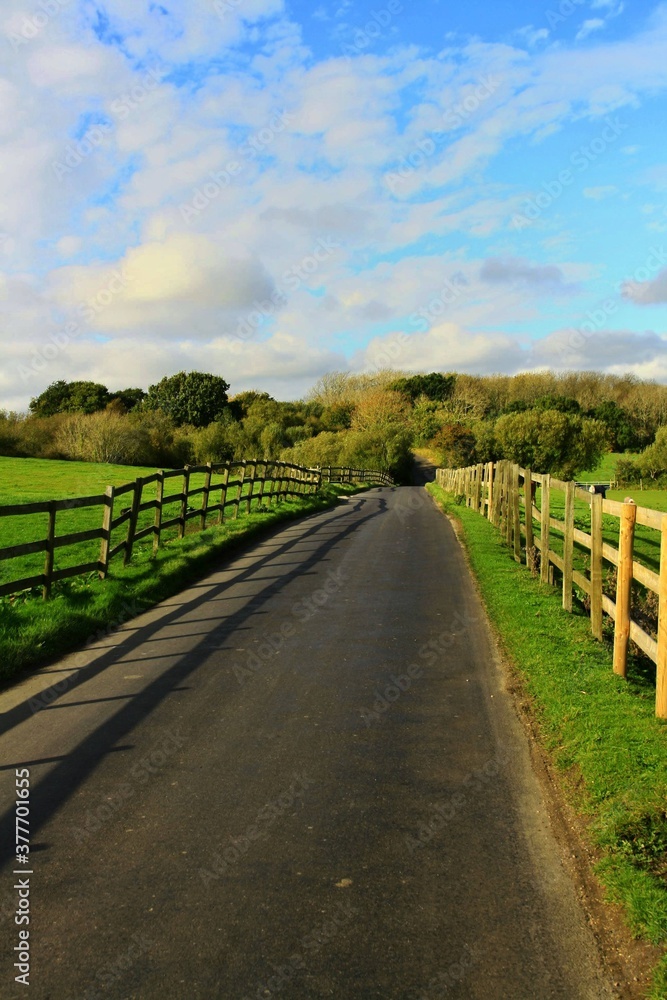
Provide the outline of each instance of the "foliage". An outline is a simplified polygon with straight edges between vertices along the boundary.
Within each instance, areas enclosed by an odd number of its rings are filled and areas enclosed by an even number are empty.
[[[190,424],[195,427],[206,426],[221,416],[228,402],[227,391],[229,385],[222,377],[207,373],[182,371],[172,376],[165,377],[158,383],[149,387],[148,394],[144,402],[144,408],[151,410],[161,410],[173,419],[176,425]]]
[[[606,435],[604,425],[597,421],[572,413],[566,413],[556,410],[530,410],[525,412],[505,415],[499,418],[495,427],[495,432],[503,457],[543,473],[550,473],[564,479],[573,479],[580,470],[590,468],[598,461],[606,446]]]
[[[475,435],[469,427],[460,423],[446,423],[437,433],[432,440],[431,445],[441,455],[441,464],[446,467],[453,468],[468,466],[474,461],[475,457],[476,440]]]
[[[433,401],[443,402],[450,398],[456,382],[456,375],[433,372],[427,375],[419,374],[398,379],[388,387],[402,394],[413,403],[421,396]]]
[[[37,417],[47,417],[59,413],[69,413],[78,412],[88,414],[104,409],[111,399],[108,389],[104,385],[88,381],[75,381],[69,382],[60,379],[50,385],[38,397],[31,399],[29,410]]]

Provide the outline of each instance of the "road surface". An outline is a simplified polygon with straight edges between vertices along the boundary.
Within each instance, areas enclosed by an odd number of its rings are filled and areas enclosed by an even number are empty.
[[[0,996],[41,1000],[251,998],[393,1000],[445,997],[503,1000],[612,998],[592,937],[549,827],[546,811],[464,561],[450,526],[422,488],[376,489],[273,532],[190,588],[1,695],[2,831]],[[15,768],[30,769],[31,863],[26,876],[13,857]],[[22,883],[29,893],[30,991],[14,981],[17,900]]]

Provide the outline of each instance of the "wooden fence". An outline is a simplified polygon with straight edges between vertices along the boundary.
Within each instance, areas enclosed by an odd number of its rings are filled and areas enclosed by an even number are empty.
[[[572,612],[574,588],[588,595],[592,633],[602,640],[603,614],[609,615],[614,624],[613,669],[620,676],[626,677],[628,646],[630,639],[656,664],[656,716],[667,719],[667,514],[628,502],[619,503],[550,476],[538,474],[506,461],[457,469],[437,469],[436,482],[446,490],[465,499],[466,504],[498,526],[517,562],[525,561],[535,573],[538,551],[542,582],[555,583],[555,569],[561,576],[563,608]],[[633,619],[632,595],[633,581],[658,596],[658,616],[656,638],[649,634]],[[658,534],[647,539],[645,549],[655,551],[653,561],[660,570],[656,572],[638,560],[635,548],[637,526],[654,530]],[[603,569],[606,563],[616,570],[615,600],[603,592]],[[618,537],[617,547],[604,540],[603,518],[615,520],[613,535]],[[575,524],[575,505],[584,510],[587,532]],[[553,517],[553,511],[562,507],[563,520]],[[536,506],[536,492],[540,489],[540,507]],[[563,549],[554,552],[553,545]]]
[[[353,483],[357,484],[370,483],[386,486],[392,486],[396,485],[393,479],[388,473],[375,471],[363,470],[341,467],[325,467],[320,470],[322,475],[323,481],[330,483]]]
[[[0,597],[38,586],[42,586],[44,599],[49,599],[54,582],[94,571],[102,578],[106,577],[111,559],[122,553],[125,565],[131,561],[134,544],[152,535],[154,553],[159,548],[163,531],[175,526],[179,539],[184,536],[188,522],[195,519],[199,530],[205,529],[209,520],[222,525],[227,513],[236,519],[240,509],[250,513],[252,505],[270,504],[317,491],[323,481],[321,472],[287,463],[258,461],[211,463],[174,470],[162,470],[121,486],[108,486],[103,494],[84,497],[24,504],[0,506],[0,518],[40,514],[47,514],[46,538],[0,549],[0,562],[41,552],[45,553],[43,573],[3,583],[0,587]],[[96,506],[101,507],[101,523],[99,527],[62,535],[56,534],[58,512]],[[60,569],[54,567],[56,549],[97,540],[101,543],[97,560]],[[139,515],[147,511],[154,511],[153,523],[138,530]],[[112,533],[125,524],[126,529],[122,540],[112,545]],[[170,505],[177,505],[178,515],[163,520],[163,510]],[[154,484],[156,488],[156,498],[144,500],[142,495],[145,488]],[[191,488],[191,477],[203,473],[204,485]],[[170,480],[181,478],[178,490],[169,493]],[[190,501],[201,496],[199,506],[193,508]],[[117,513],[118,501],[125,496],[123,508]]]

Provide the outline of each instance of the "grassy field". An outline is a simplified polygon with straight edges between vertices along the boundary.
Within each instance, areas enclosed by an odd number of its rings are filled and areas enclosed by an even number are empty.
[[[132,562],[124,568],[121,556],[112,561],[108,578],[102,582],[95,573],[62,581],[54,586],[53,600],[42,602],[40,588],[0,599],[0,681],[11,679],[19,670],[40,665],[81,646],[98,632],[125,621],[186,586],[234,546],[262,532],[274,523],[320,510],[334,503],[339,495],[358,492],[357,486],[325,486],[319,493],[259,508],[256,500],[250,514],[242,507],[237,519],[228,519],[224,524],[197,531],[198,519],[193,519],[183,540],[172,536],[153,558],[151,538],[135,545]],[[0,463],[0,504],[99,494],[108,483],[121,485],[141,475],[152,475],[153,469],[83,463],[1,458]],[[45,516],[0,518],[0,547],[45,537]],[[101,507],[63,512],[62,525],[59,517],[57,523],[58,535],[101,525]],[[60,567],[98,558],[99,541],[58,550]],[[39,552],[35,561],[16,559],[0,563],[4,580],[18,579],[17,572],[42,571],[43,555]],[[178,492],[182,480],[175,478],[168,492]],[[195,477],[191,477],[193,486],[199,485]]]
[[[500,635],[507,654],[519,672],[530,697],[543,741],[577,809],[589,818],[588,830],[601,856],[597,871],[610,900],[622,904],[634,934],[657,945],[667,944],[667,726],[654,719],[654,686],[646,676],[635,675],[630,684],[613,674],[611,648],[592,639],[588,618],[563,611],[558,590],[542,585],[515,561],[493,525],[471,509],[453,504],[453,497],[431,483],[428,488],[442,507],[461,522],[464,538],[489,614]],[[655,969],[651,1000],[664,1000],[667,995],[667,957]]]
[[[582,473],[577,476],[577,481],[586,482],[608,482],[615,480],[615,470],[616,464],[620,458],[635,459],[638,455],[629,453],[617,453],[609,452],[602,456],[601,460],[594,470]]]
[[[150,468],[78,462],[0,457],[0,505],[18,504],[55,499],[65,499],[102,494],[107,485],[121,486],[141,476],[150,476],[157,470]],[[0,518],[0,548],[46,538],[47,513]],[[56,536],[102,527],[103,506],[95,506],[57,512]],[[43,569],[44,554],[36,553],[0,562],[0,584],[40,574]],[[100,544],[98,540],[57,548],[55,552],[55,570],[97,561]],[[166,481],[165,488],[167,495],[176,494],[182,487],[182,478],[178,477]],[[178,501],[163,508],[163,520],[178,516],[180,505]],[[154,511],[141,512],[138,523],[138,530],[153,523]],[[115,517],[131,502],[131,493],[118,499],[114,512]],[[149,538],[137,544],[136,554],[151,552],[153,539]],[[125,523],[113,533],[112,546],[122,540],[128,530]],[[150,500],[156,497],[156,484],[151,484],[143,491],[142,500]],[[197,474],[190,477],[190,485],[193,489],[204,485],[204,474]],[[163,538],[167,542],[177,536],[176,527],[164,531]],[[188,522],[188,532],[196,530],[197,518]],[[212,485],[221,481],[221,477],[213,477]],[[199,495],[193,502],[199,505],[202,499]],[[247,496],[249,486],[244,486],[243,495]],[[211,503],[219,498],[219,494],[211,498]],[[229,494],[230,499],[236,495],[234,491]],[[253,501],[253,506],[258,507],[258,501]]]

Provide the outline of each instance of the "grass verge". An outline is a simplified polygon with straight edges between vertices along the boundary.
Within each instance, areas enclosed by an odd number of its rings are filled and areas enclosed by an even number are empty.
[[[453,496],[432,483],[427,488],[444,511],[457,518],[488,612],[499,633],[505,650],[521,675],[531,700],[542,741],[563,778],[564,789],[578,811],[588,817],[587,829],[601,857],[596,870],[610,901],[621,904],[633,934],[656,945],[667,945],[667,727],[654,718],[654,687],[646,677],[634,676],[630,684],[613,674],[611,649],[592,638],[588,617],[563,611],[559,592],[531,577],[525,566],[517,565],[495,527],[473,510],[455,504]],[[650,1000],[667,999],[667,951],[654,970]]]
[[[246,514],[240,513],[238,519],[227,521],[221,526],[185,534],[184,539],[169,541],[153,558],[151,542],[135,545],[131,564],[123,568],[121,561],[113,565],[106,580],[100,581],[96,573],[62,582],[52,600],[44,602],[34,594],[0,599],[0,682],[8,682],[23,670],[41,666],[57,657],[76,650],[86,643],[178,592],[202,575],[220,557],[263,533],[277,523],[309,514],[330,507],[340,495],[363,491],[368,488],[340,485],[325,485],[318,494],[305,496]]]

